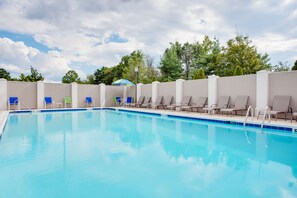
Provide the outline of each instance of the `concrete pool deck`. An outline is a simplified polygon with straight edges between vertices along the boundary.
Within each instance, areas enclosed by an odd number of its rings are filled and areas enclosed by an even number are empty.
[[[167,110],[154,109],[140,108],[130,108],[118,107],[114,107],[112,108],[119,109],[133,111],[137,112],[156,113],[163,115],[170,115],[187,117],[196,118],[208,119],[213,120],[226,121],[235,122],[239,122],[243,123],[245,120],[245,116],[226,115],[210,114],[206,113],[190,112],[181,111],[181,112],[177,111]],[[270,122],[266,119],[264,123],[264,125],[276,126],[281,127],[287,127],[295,129],[294,132],[297,130],[297,124],[296,120],[293,120],[292,124],[290,119],[289,119],[285,121],[284,119],[279,119],[276,121],[272,117]],[[252,117],[248,117],[247,122],[247,123],[252,124],[257,124],[261,125],[262,121],[262,117],[261,116],[258,120],[255,116],[252,121]]]
[[[0,111],[0,135],[1,137],[6,121],[9,114],[9,111]]]

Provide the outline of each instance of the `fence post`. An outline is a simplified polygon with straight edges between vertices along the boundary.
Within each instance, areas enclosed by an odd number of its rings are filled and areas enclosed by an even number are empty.
[[[7,103],[8,98],[7,87],[7,80],[2,78],[0,80],[0,110],[7,110],[8,106],[7,108],[8,101]]]
[[[100,107],[105,107],[105,85],[106,84],[102,83],[99,85],[100,93]]]
[[[157,91],[159,82],[158,81],[154,81],[153,83],[152,81],[152,103],[155,103],[157,98],[158,90]]]
[[[77,96],[77,84],[78,83],[74,82],[72,83],[71,84],[71,90],[72,104],[72,108],[77,108],[77,103],[78,105],[77,101],[78,103]]]
[[[258,113],[258,109],[264,109],[267,105],[268,107],[269,95],[269,71],[265,70],[260,70],[262,71],[258,71],[257,74],[256,79],[257,77],[256,84],[256,114]]]
[[[43,81],[38,81],[37,84],[37,109],[43,109],[44,107],[44,83]]]
[[[219,78],[219,76],[213,75],[209,76],[208,77],[208,104],[209,106],[215,104],[217,104],[217,94],[218,90],[217,86],[218,88],[217,82]]]
[[[182,79],[178,79],[177,81],[176,79],[176,95],[175,100],[176,98],[176,104],[180,104],[182,102],[183,92],[183,82],[186,81]]]
[[[137,92],[135,101],[138,102],[138,99],[141,95],[141,87],[143,84],[142,83],[138,83],[136,88],[136,92]]]

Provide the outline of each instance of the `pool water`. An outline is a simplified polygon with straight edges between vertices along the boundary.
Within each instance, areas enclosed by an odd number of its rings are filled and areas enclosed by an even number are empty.
[[[210,197],[297,197],[297,138],[287,133],[279,133],[270,129],[266,129],[262,132],[257,128],[244,128],[239,126],[201,121],[193,121],[180,119],[107,110],[97,111],[46,113],[18,114],[9,116],[0,144],[0,198],[71,197]]]

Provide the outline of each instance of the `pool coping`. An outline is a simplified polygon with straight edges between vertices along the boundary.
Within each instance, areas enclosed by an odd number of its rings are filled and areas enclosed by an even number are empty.
[[[0,140],[2,136],[2,132],[3,133],[7,120],[9,115],[9,111],[0,111]]]
[[[90,108],[71,108],[49,109],[42,109],[28,110],[6,111],[0,111],[2,114],[5,113],[4,119],[1,119],[1,115],[0,113],[0,138],[4,130],[8,115],[14,113],[18,114],[23,113],[37,113],[60,112],[66,112],[83,111],[106,110],[110,110],[126,112],[138,113],[142,114],[162,116],[166,116],[170,118],[178,118],[190,120],[194,120],[207,121],[211,122],[229,124],[243,126],[244,121],[235,119],[231,117],[220,117],[207,114],[188,114],[182,113],[175,111],[160,111],[148,109],[131,108],[115,107],[94,107]],[[291,132],[289,133],[297,134],[297,125],[292,124],[280,123],[269,123],[265,122],[263,127],[269,129],[274,129],[282,131]],[[261,124],[259,121],[255,121],[247,120],[246,126],[250,127],[261,128]]]
[[[186,115],[176,111],[167,111],[157,112],[154,110],[149,110],[149,112],[146,108],[144,112],[143,109],[121,108],[113,108],[119,111],[130,112],[146,114],[150,115],[154,115],[165,116],[173,118],[179,118],[191,120],[196,120],[213,122],[218,123],[230,124],[242,126],[244,125],[244,121],[240,120],[235,120],[235,119],[231,117],[229,118],[225,116],[224,117],[206,116],[208,117],[204,116],[210,114],[192,114]],[[268,122],[264,123],[263,128],[272,129],[289,132],[295,134],[297,134],[297,125],[292,124],[276,123],[266,123]],[[255,121],[247,120],[246,125],[246,126],[250,127],[261,128],[261,123],[258,122],[260,121]]]

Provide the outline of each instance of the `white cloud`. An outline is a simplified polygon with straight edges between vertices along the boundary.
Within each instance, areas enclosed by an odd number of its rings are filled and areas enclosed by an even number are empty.
[[[84,1],[78,0],[62,1],[58,0],[42,1],[29,1],[3,0],[0,4],[0,29],[10,32],[32,35],[35,40],[57,51],[46,53],[18,44],[19,49],[15,52],[11,51],[9,56],[18,56],[18,53],[25,53],[24,50],[37,53],[33,58],[26,54],[16,60],[11,58],[12,62],[2,57],[1,64],[10,65],[26,65],[32,62],[47,65],[47,68],[39,67],[46,72],[46,77],[51,80],[56,80],[66,70],[72,68],[78,69],[83,77],[86,73],[88,65],[95,66],[112,66],[118,63],[121,56],[128,54],[134,50],[140,49],[158,59],[170,42],[178,41],[183,42],[192,42],[206,34],[212,37],[216,37],[223,43],[234,36],[236,32],[248,35],[252,38],[262,51],[267,52],[274,51],[272,53],[296,50],[297,45],[295,40],[296,32],[295,19],[297,4],[294,0],[287,0],[283,2],[256,0],[250,2],[242,1],[228,1],[202,0],[198,2],[193,0],[185,1],[179,0],[175,1],[163,0],[146,1],[130,0],[88,0]],[[113,34],[117,34],[121,37],[127,39],[126,43],[103,42]],[[291,53],[288,57],[282,55],[284,59],[291,57]],[[56,77],[55,73],[56,68],[59,72]],[[75,63],[84,63],[76,66]]]
[[[42,73],[44,77],[50,81],[60,81],[62,77],[70,68],[66,59],[59,52],[55,51],[49,51],[48,53],[44,53],[34,48],[26,46],[23,42],[15,42],[9,39],[5,38],[0,38],[0,66],[5,69],[14,74],[26,73],[28,75],[30,68],[29,66],[33,66],[35,68],[41,73]]]

